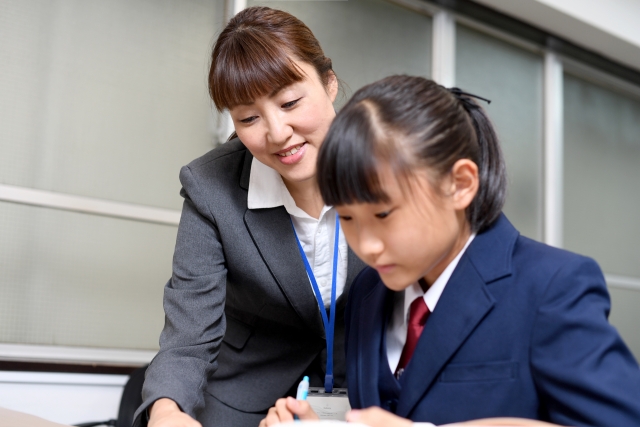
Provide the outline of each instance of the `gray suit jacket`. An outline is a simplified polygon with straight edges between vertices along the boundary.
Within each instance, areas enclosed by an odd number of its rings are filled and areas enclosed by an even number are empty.
[[[289,216],[284,207],[250,210],[246,207],[252,156],[239,140],[235,139],[195,160],[181,169],[180,176],[184,201],[173,261],[173,275],[166,285],[164,296],[165,325],[160,338],[160,350],[147,371],[143,392],[143,404],[136,413],[136,424],[140,423],[140,415],[152,402],[164,396],[175,400],[184,412],[196,417],[203,408],[205,390],[227,406],[245,412],[263,412],[293,386],[316,359],[326,357],[324,330],[318,306],[299,253]],[[364,265],[349,249],[347,279],[343,295],[337,300],[334,372],[336,386],[345,386],[344,349],[344,309],[350,284]]]

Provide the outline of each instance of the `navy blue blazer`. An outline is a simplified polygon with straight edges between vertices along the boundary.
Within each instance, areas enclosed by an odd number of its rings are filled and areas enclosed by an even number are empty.
[[[397,401],[396,414],[412,420],[441,424],[488,417],[519,417],[543,420],[570,426],[640,426],[640,370],[636,361],[614,328],[608,322],[610,303],[603,275],[594,260],[522,237],[503,214],[489,229],[477,235],[461,258],[425,327],[403,378],[404,386]],[[367,268],[360,274],[351,287],[346,313],[346,352],[350,403],[355,409],[381,405],[378,384],[381,345],[392,305],[393,292],[385,287],[375,270]]]

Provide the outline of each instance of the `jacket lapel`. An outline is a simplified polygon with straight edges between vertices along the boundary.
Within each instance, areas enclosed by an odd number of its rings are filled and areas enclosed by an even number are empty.
[[[314,331],[324,338],[324,329],[317,301],[309,282],[304,265],[297,246],[290,218],[283,206],[274,208],[251,210],[247,209],[244,216],[244,223],[263,260],[291,306],[301,319]],[[253,157],[247,149],[243,168],[240,178],[240,186],[248,191],[250,172]]]
[[[510,274],[513,249],[519,233],[502,214],[489,229],[477,235],[461,259],[445,288],[434,311],[427,321],[414,353],[415,363],[410,363],[406,370],[402,391],[397,410],[399,416],[408,417],[413,409],[432,385],[444,367],[476,327],[494,306],[495,302],[486,285]]]
[[[369,294],[365,296],[359,309],[358,330],[358,338],[357,381],[360,400],[360,407],[365,408],[371,406],[380,406],[380,396],[378,390],[380,358],[380,351],[387,311],[387,302],[392,301],[391,292],[380,281]],[[374,315],[366,315],[370,312]]]
[[[324,329],[317,301],[310,285],[303,262],[298,249],[289,216],[284,207],[250,210],[245,211],[244,222],[265,263],[290,304],[303,321],[314,331],[321,336],[324,336]]]
[[[494,300],[487,290],[484,282],[475,271],[467,257],[463,256],[448,283],[434,311],[429,317],[419,340],[412,360],[407,368],[397,410],[399,416],[407,417],[415,406],[437,378],[442,369],[479,323],[491,309],[494,304]]]

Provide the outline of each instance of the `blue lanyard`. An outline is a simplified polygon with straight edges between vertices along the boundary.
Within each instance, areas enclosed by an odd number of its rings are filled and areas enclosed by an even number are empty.
[[[335,323],[336,293],[337,268],[338,262],[338,255],[339,233],[340,227],[338,214],[336,218],[333,261],[332,284],[330,310],[330,316],[328,317],[316,279],[296,232],[292,220],[292,225],[299,250],[314,291],[319,307],[325,329],[327,353],[327,359],[325,381],[325,392],[331,393],[333,389],[333,348]]]

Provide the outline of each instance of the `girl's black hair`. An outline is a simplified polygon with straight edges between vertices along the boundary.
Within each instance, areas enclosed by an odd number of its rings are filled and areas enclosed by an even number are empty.
[[[390,200],[381,187],[378,175],[379,165],[388,163],[396,176],[407,178],[421,167],[428,167],[442,176],[450,171],[456,161],[467,158],[476,163],[479,170],[479,190],[466,212],[472,231],[482,231],[497,219],[503,207],[506,194],[506,170],[502,153],[496,133],[484,111],[466,94],[446,89],[431,80],[419,77],[399,75],[388,77],[359,89],[337,115],[319,152],[317,178],[322,196],[326,204],[336,206],[354,203],[369,203],[386,202]]]

